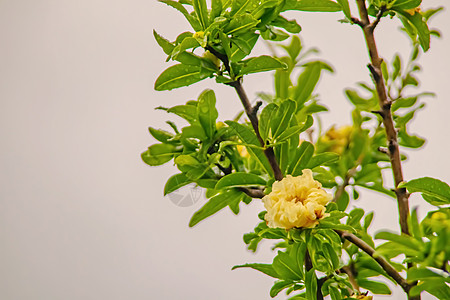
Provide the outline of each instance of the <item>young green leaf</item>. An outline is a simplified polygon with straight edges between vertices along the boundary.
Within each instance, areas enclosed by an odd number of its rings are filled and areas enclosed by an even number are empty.
[[[272,266],[271,264],[253,263],[247,263],[249,264],[239,265],[233,266],[232,269],[233,270],[240,268],[244,268],[248,267],[259,271],[269,276],[276,278],[280,278],[278,274]]]
[[[403,16],[406,19],[414,26],[417,31],[417,33],[419,37],[419,41],[422,48],[424,52],[428,51],[428,50],[430,46],[430,32],[428,26],[421,13],[417,12],[416,12],[412,15],[405,11],[400,9],[396,9],[396,12]]]
[[[317,287],[317,280],[314,268],[313,268],[307,272],[306,275],[305,281],[306,289],[306,296],[308,300],[314,300],[316,299]]]
[[[201,25],[203,30],[205,30],[209,25],[209,20],[207,6],[206,0],[192,0],[192,2],[194,9],[195,12]]]
[[[397,0],[392,3],[394,3],[392,7],[392,9],[399,9],[403,10],[416,8],[417,7],[421,4],[422,0]]]
[[[288,169],[288,174],[290,174],[293,176],[297,176],[301,174],[303,169],[305,169],[309,162],[314,152],[314,148],[312,144],[308,142],[304,141],[296,151],[295,155],[291,161],[289,166]]]
[[[339,159],[339,155],[335,153],[329,152],[324,152],[326,153],[321,153],[316,155],[312,157],[308,164],[306,168],[308,169],[312,169],[318,166],[327,165],[335,162]]]
[[[175,149],[173,145],[169,144],[156,144],[149,147],[148,150],[142,153],[141,156],[144,162],[151,166],[156,166],[161,165],[169,161],[173,158]]]
[[[242,125],[236,122],[232,121],[226,121],[225,123],[231,127],[238,135],[241,140],[245,143],[250,145],[259,146],[258,140],[254,132],[249,129],[249,128]],[[265,170],[268,174],[272,174],[273,172],[268,161],[266,156],[264,154],[263,150],[256,148],[251,147],[247,147],[247,149],[252,156],[259,161]]]
[[[167,0],[160,0],[158,1],[166,4],[174,8],[183,14],[190,24],[195,31],[200,31],[202,28],[199,22],[195,17],[191,16],[184,6],[179,2],[175,1]]]
[[[293,285],[294,283],[291,281],[280,280],[275,282],[270,291],[270,295],[272,298],[276,296],[284,289]]]
[[[259,176],[251,173],[239,172],[235,172],[237,173],[232,173],[225,176],[220,179],[217,183],[215,187],[216,190],[222,189],[243,186],[264,186],[267,184],[266,181]]]
[[[216,99],[215,95],[213,91],[209,89],[207,89],[200,95],[198,99],[197,112],[198,118],[208,138],[212,138],[216,130],[216,121],[218,114],[216,107],[215,108],[216,103]]]
[[[196,212],[194,214],[189,222],[189,226],[192,227],[201,221],[210,216],[214,214],[228,205],[232,201],[237,197],[241,197],[241,192],[232,189],[224,191],[224,192],[213,197],[201,208]]]
[[[363,288],[368,290],[375,294],[391,295],[391,292],[389,288],[386,284],[385,284],[381,282],[359,278],[358,277],[357,281],[359,285]]]
[[[197,109],[195,106],[191,105],[178,105],[168,109],[166,112],[175,114],[189,122],[192,126],[196,122],[197,118]]]
[[[273,103],[270,103],[263,109],[260,116],[259,127],[259,132],[261,137],[265,142],[268,138],[270,133],[270,122],[275,115],[278,109],[277,105]]]
[[[295,0],[288,0],[283,10],[295,10],[313,12],[337,12],[342,10],[341,6],[337,3],[330,0],[303,0],[299,1]]]
[[[286,69],[287,65],[277,59],[270,56],[262,55],[264,56],[255,57],[248,59],[245,61],[243,61],[243,66],[241,70],[240,75],[269,71],[277,69]]]
[[[286,129],[290,123],[293,116],[296,110],[296,103],[293,101],[288,99],[281,102],[281,103],[276,113],[270,121],[270,125],[272,134],[272,138],[275,139],[281,135]]]
[[[184,173],[180,173],[172,176],[168,179],[165,185],[164,190],[164,195],[166,195],[173,192],[178,189],[192,182]]]
[[[337,2],[341,5],[342,9],[342,10],[347,18],[347,19],[351,20],[351,18],[352,18],[350,9],[348,0],[337,0]]]
[[[307,65],[302,73],[300,74],[296,88],[295,88],[293,97],[297,104],[297,109],[300,109],[303,105],[309,98],[313,92],[315,87],[319,80],[322,67],[319,62],[315,62]]]
[[[421,192],[424,196],[428,196],[425,200],[432,204],[437,206],[441,205],[450,204],[450,188],[448,184],[437,179],[429,177],[424,177],[401,183],[398,187],[405,187],[411,193],[417,192]]]
[[[279,251],[277,256],[274,259],[272,264],[275,271],[279,274],[279,278],[286,280],[299,280],[303,279],[302,272],[294,259],[287,253]]]
[[[181,64],[177,64],[170,67],[164,71],[160,75],[157,79],[155,83],[155,90],[159,91],[168,90],[172,90],[172,89],[190,85],[212,76],[212,73],[198,66],[186,65]]]

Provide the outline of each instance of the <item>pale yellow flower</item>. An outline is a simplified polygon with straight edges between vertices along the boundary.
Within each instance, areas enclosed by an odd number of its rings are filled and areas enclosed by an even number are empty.
[[[327,151],[333,152],[338,154],[342,154],[345,149],[348,145],[353,130],[352,126],[346,125],[348,126],[344,126],[337,128],[336,130],[334,126],[329,129],[320,139],[322,143],[330,144]]]
[[[325,206],[333,197],[322,189],[321,183],[313,179],[311,170],[305,168],[302,175],[295,177],[288,175],[280,181],[276,181],[272,186],[272,192],[264,197],[262,200],[267,211],[265,218],[268,226],[272,228],[282,228],[289,229],[297,227],[303,227],[310,228],[314,227],[318,224],[319,220],[325,217]]]

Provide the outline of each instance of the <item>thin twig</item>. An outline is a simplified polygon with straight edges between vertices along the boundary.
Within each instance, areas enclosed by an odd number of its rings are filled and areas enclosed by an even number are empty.
[[[341,237],[346,239],[355,245],[366,253],[370,256],[385,270],[387,274],[395,280],[402,288],[407,294],[411,287],[408,283],[397,271],[383,256],[378,255],[374,249],[368,244],[353,234],[345,231],[339,230],[335,230]]]

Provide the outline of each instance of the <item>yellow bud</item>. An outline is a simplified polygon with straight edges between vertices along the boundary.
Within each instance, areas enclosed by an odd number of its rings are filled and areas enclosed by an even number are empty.
[[[197,31],[199,32],[195,32],[193,36],[193,38],[202,40],[204,37],[204,32],[202,31]]]
[[[218,130],[222,128],[228,126],[223,122],[217,122],[216,125],[216,129]]]
[[[447,215],[445,213],[441,212],[436,212],[432,214],[431,219],[439,221],[443,221],[447,219]]]
[[[208,59],[214,63],[217,67],[218,69],[220,66],[220,60],[213,54],[207,50],[207,51],[204,52],[203,55],[204,58]]]
[[[404,11],[411,15],[414,15],[417,11],[417,13],[421,13],[421,8],[419,7],[415,7],[417,8],[407,9]]]
[[[238,145],[236,146],[238,151],[241,156],[245,158],[249,157],[249,154],[245,146],[241,145]]]

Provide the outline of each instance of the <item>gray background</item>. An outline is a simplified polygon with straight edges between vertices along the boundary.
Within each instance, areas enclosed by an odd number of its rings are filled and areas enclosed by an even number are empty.
[[[210,86],[217,92],[221,120],[232,117],[239,107],[238,99],[228,87],[215,85],[213,80],[171,92],[155,92],[152,85],[159,73],[169,65],[164,63],[165,56],[152,38],[152,28],[171,39],[188,28],[183,18],[172,9],[152,0],[108,1],[104,0],[52,1],[0,0],[0,155],[0,300],[39,299],[267,299],[272,279],[253,270],[229,271],[232,265],[247,262],[270,262],[273,256],[267,242],[256,255],[246,251],[241,235],[257,225],[256,213],[263,209],[259,201],[243,208],[238,218],[227,209],[190,230],[187,225],[190,217],[204,202],[203,197],[193,206],[181,208],[162,196],[163,184],[176,170],[170,166],[150,168],[141,161],[139,154],[154,142],[147,132],[147,126],[162,127],[168,116],[152,109],[159,105],[171,106],[196,98],[203,88]],[[295,12],[287,15],[297,18],[303,27],[302,38],[306,47],[319,47],[323,57],[335,67],[336,74],[323,76],[319,86],[322,102],[332,111],[322,115],[325,126],[350,122],[350,108],[343,95],[343,88],[353,86],[355,82],[370,80],[365,66],[368,60],[361,32],[358,28],[336,22],[341,14],[311,14]],[[421,89],[437,92],[438,98],[427,100],[427,108],[419,113],[410,130],[430,139],[422,151],[409,151],[410,160],[405,165],[405,179],[429,175],[449,181],[448,140],[449,83],[450,15],[447,9],[431,23],[441,28],[444,39],[433,41],[431,51],[422,57]],[[365,192],[362,199],[353,205],[377,211],[372,230],[383,227],[397,228],[395,202],[380,195]],[[396,51],[408,55],[408,39],[397,30],[398,22],[383,19],[377,36],[381,55],[389,60]],[[271,74],[249,76],[245,83],[250,99],[255,100],[255,92],[261,90],[271,91]],[[420,215],[424,216],[430,207],[414,196],[410,206],[420,205]],[[443,3],[430,0],[424,4],[433,7]],[[263,46],[256,53],[267,51]]]

